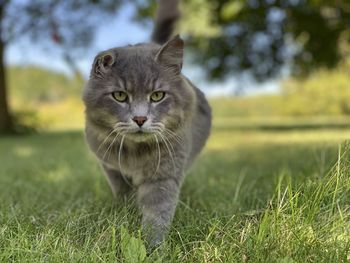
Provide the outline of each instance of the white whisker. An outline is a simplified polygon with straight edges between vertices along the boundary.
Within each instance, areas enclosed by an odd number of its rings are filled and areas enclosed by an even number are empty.
[[[122,135],[122,137],[119,148],[118,155],[118,160],[119,170],[121,175],[126,183],[132,188],[134,187],[129,183],[128,179],[124,176],[124,175],[122,171],[121,160],[121,156],[123,144],[124,140],[126,135],[124,135],[126,134]]]
[[[115,132],[116,132],[116,129],[113,129],[108,135],[102,142],[99,146],[97,150],[97,154],[101,148],[106,142],[111,135]]]
[[[103,148],[103,146],[107,141],[112,134],[118,131],[119,128],[123,128],[123,126],[128,126],[128,124],[123,122],[119,122],[115,124],[112,130],[102,142],[99,146],[96,152],[98,153],[101,149],[102,146]]]
[[[176,166],[175,161],[168,145],[168,144],[164,138],[164,137],[159,131],[158,134],[164,143],[164,144],[166,147],[173,164],[174,170],[174,176],[176,173]]]
[[[158,139],[156,134],[154,134],[154,138],[155,138],[158,151],[158,161],[156,169],[153,176],[156,176],[156,172],[157,173],[160,166],[161,156],[160,148]]]
[[[165,128],[163,129],[174,137],[177,138],[182,141],[182,137],[177,134],[171,130],[167,128]]]
[[[181,145],[183,142],[183,138],[171,130],[167,128],[166,128],[164,124],[160,122],[157,122],[152,124],[152,128],[156,131],[158,131],[167,135],[166,137],[170,140],[170,139],[176,142]]]
[[[110,150],[107,149],[107,152],[109,152],[108,155],[108,160],[109,160],[111,152],[112,152],[112,150],[114,143],[118,137],[119,137],[120,133],[118,133],[113,140],[111,146]]]
[[[174,159],[176,159],[176,153],[172,144],[170,140],[165,136],[163,136],[164,140],[165,143],[166,141],[169,145],[173,154],[173,156],[171,156],[172,158],[174,169],[174,174],[176,171],[176,165]]]
[[[165,129],[162,131],[167,135],[169,135],[168,139],[170,140],[170,139],[176,142],[181,145],[183,142],[182,138],[179,136],[175,134],[170,133],[170,130],[166,129]]]
[[[116,123],[114,127],[117,128],[123,126],[129,126],[129,124],[124,122],[118,122],[117,125]]]
[[[119,137],[120,133],[117,133],[115,137],[114,137],[112,141],[105,152],[102,158],[104,160],[107,153],[111,150],[116,139]],[[108,156],[108,161],[110,157],[110,153]]]

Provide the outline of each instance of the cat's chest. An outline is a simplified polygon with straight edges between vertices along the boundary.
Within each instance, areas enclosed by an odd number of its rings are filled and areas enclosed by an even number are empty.
[[[147,176],[156,164],[155,165],[156,159],[156,157],[153,151],[149,151],[148,153],[135,155],[136,154],[125,154],[120,156],[120,162],[118,157],[118,165],[119,169],[127,175],[131,177],[135,177],[136,175],[141,176]]]
[[[155,173],[160,161],[161,157],[157,149],[149,148],[135,148],[131,149],[125,148],[119,151],[119,148],[116,148],[106,164],[110,167],[119,170],[123,175],[128,177],[132,179],[133,183],[137,184],[142,181],[146,177],[150,177]]]

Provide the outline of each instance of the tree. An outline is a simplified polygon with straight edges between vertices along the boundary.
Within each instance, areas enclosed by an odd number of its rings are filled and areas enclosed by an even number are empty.
[[[120,4],[121,0],[52,0],[48,1],[36,0],[0,0],[0,134],[9,133],[14,132],[14,125],[9,108],[8,99],[8,91],[6,83],[6,68],[4,62],[4,55],[6,51],[6,47],[12,42],[20,38],[25,37],[40,45],[45,46],[49,49],[60,49],[65,59],[73,69],[75,69],[74,58],[75,53],[82,50],[91,44],[95,30],[98,26],[101,18],[106,19],[110,16],[115,14]]]
[[[185,36],[195,62],[204,65],[209,77],[215,79],[222,79],[235,72],[249,71],[256,79],[266,79],[280,74],[282,68],[288,68],[295,76],[305,76],[319,68],[334,68],[342,59],[342,53],[338,46],[340,42],[349,45],[350,36],[349,32],[350,24],[350,3],[346,0],[188,0],[182,2],[182,17],[180,21],[180,31]],[[154,0],[138,0],[139,18],[142,22],[152,17],[156,5]]]

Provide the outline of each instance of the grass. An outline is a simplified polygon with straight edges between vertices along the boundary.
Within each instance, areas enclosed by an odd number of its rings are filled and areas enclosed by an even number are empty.
[[[212,136],[206,148],[190,171],[184,183],[180,201],[169,237],[162,248],[147,256],[139,232],[140,219],[133,203],[115,203],[97,163],[85,146],[82,131],[49,132],[27,136],[0,138],[0,262],[227,262],[348,262],[350,258],[350,211],[350,170],[348,145],[339,143],[350,136],[350,129],[286,130],[265,131],[257,130],[235,130],[228,124],[227,128],[214,127]]]

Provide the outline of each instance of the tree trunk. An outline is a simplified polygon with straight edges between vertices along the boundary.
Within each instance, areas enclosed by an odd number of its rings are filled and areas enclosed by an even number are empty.
[[[6,70],[4,62],[4,56],[5,44],[0,39],[0,134],[11,133],[13,130],[13,124],[9,110],[8,103],[7,99],[8,99],[7,95]]]
[[[6,71],[4,57],[6,42],[2,39],[3,35],[2,29],[4,17],[4,12],[6,7],[10,0],[1,1],[0,6],[0,134],[12,133],[14,131],[13,126],[13,122],[11,116],[9,112],[9,108],[7,92]]]

